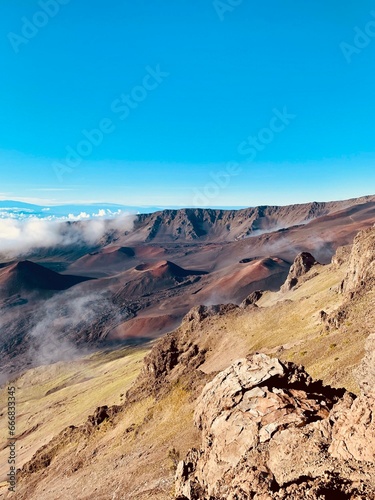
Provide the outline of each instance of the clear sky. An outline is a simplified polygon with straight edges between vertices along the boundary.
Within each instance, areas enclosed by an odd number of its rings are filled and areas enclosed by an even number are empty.
[[[332,0],[264,0],[257,2],[246,0],[114,0],[13,0],[2,3],[0,19],[0,170],[1,176],[0,197],[50,203],[86,201],[144,205],[243,205],[278,204],[354,197],[375,192],[375,7],[372,1]]]

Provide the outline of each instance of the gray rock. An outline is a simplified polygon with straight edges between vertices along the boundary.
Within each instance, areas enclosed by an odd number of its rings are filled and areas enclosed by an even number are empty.
[[[286,499],[298,500],[302,498],[318,499],[328,498],[375,499],[375,432],[373,412],[374,400],[368,396],[357,398],[344,390],[334,389],[310,378],[302,367],[260,354],[256,354],[247,359],[238,360],[208,383],[198,399],[194,418],[196,426],[201,430],[202,442],[200,450],[191,450],[184,461],[180,462],[176,475],[176,498],[193,500]]]
[[[307,252],[303,252],[298,254],[293,263],[290,269],[289,273],[285,282],[281,289],[282,293],[290,290],[296,286],[300,278],[308,272],[317,262],[311,254]]]

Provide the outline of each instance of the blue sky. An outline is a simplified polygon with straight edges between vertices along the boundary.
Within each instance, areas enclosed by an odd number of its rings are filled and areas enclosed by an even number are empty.
[[[58,203],[83,201],[146,205],[220,206],[274,204],[346,198],[374,193],[375,127],[375,11],[372,2],[266,0],[259,2],[223,0],[180,0],[176,2],[148,0],[106,2],[95,0],[51,0],[49,13],[42,13],[47,0],[13,0],[1,6],[0,27],[0,59],[2,67],[0,82],[0,198],[20,199],[33,202]],[[74,150],[76,158],[66,158]]]

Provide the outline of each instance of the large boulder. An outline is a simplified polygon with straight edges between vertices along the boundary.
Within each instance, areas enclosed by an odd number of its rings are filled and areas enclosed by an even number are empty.
[[[256,304],[262,297],[265,291],[261,290],[257,290],[250,293],[241,303],[239,307],[244,309],[248,307],[249,306],[256,306]]]
[[[207,318],[215,316],[221,316],[226,314],[234,310],[238,309],[237,305],[231,303],[227,304],[223,304],[211,305],[207,306],[203,305],[194,306],[184,317],[181,324],[186,324],[190,323],[194,326],[203,322]]]
[[[348,271],[343,284],[343,291],[347,293],[354,294],[359,292],[364,289],[370,289],[375,283],[375,227],[371,227],[358,233],[354,240],[349,259],[348,266]]]
[[[302,498],[317,499],[334,498],[375,499],[374,447],[375,443],[374,423],[370,411],[370,399],[357,398],[344,390],[335,389],[313,380],[302,368],[290,363],[286,364],[262,354],[256,354],[247,359],[241,359],[219,374],[206,385],[198,399],[194,419],[203,436],[200,450],[191,449],[185,460],[179,463],[176,475],[176,498],[193,500],[286,499],[298,500]]]
[[[294,288],[297,284],[300,278],[309,272],[312,267],[317,264],[316,259],[308,252],[303,252],[298,254],[293,263],[289,271],[289,273],[285,282],[281,288],[281,291],[284,292],[288,291]]]

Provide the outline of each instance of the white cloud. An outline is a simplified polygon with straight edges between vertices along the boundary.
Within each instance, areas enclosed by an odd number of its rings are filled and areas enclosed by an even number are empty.
[[[104,209],[100,209],[98,213],[96,214],[91,214],[95,217],[102,217],[106,215],[106,211]]]
[[[90,215],[85,212],[81,212],[80,214],[76,216],[72,214],[69,214],[68,217],[69,220],[78,220],[89,219],[90,217]]]
[[[31,251],[43,248],[64,247],[72,245],[76,245],[87,244],[92,245],[96,243],[109,231],[115,229],[126,231],[132,230],[135,216],[128,214],[122,214],[118,216],[110,218],[99,218],[87,220],[89,216],[87,213],[83,212],[77,216],[70,217],[68,222],[46,218],[28,217],[22,219],[9,217],[7,218],[0,218],[0,260],[13,259],[31,253]]]

